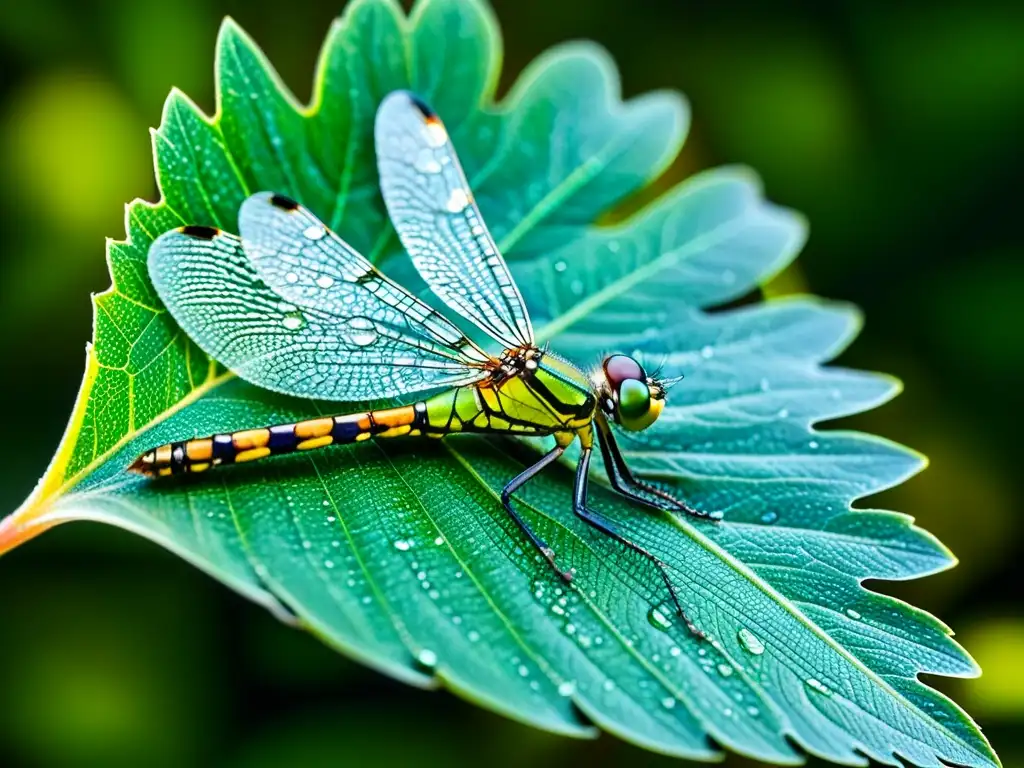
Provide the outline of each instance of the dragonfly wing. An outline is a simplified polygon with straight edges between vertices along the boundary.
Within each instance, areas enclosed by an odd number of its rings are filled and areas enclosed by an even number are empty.
[[[408,92],[398,91],[388,95],[377,110],[375,137],[381,188],[389,216],[419,273],[439,298],[507,348],[534,344],[533,332],[525,304],[507,266],[483,220],[451,142],[441,121],[424,103]]]
[[[206,353],[257,386],[291,395],[341,401],[365,400],[478,381],[484,375],[479,366],[460,356],[457,350],[438,341],[435,347],[425,346],[418,337],[408,337],[369,319],[369,313],[340,316],[328,309],[302,305],[278,294],[263,281],[236,236],[207,227],[186,227],[160,235],[148,252],[149,273],[160,298],[181,327]]]
[[[263,191],[253,195],[240,207],[239,225],[243,248],[261,278],[278,294],[302,307],[328,312],[346,320],[349,324],[371,322],[380,334],[414,343],[424,352],[476,364],[487,362],[490,358],[447,319],[378,271],[372,264],[326,227],[315,215],[289,198]]]

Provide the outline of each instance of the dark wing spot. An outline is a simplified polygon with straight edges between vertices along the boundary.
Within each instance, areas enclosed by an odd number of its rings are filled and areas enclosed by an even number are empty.
[[[283,210],[289,211],[293,211],[299,208],[299,204],[294,200],[286,196],[278,194],[273,194],[270,199],[271,204]]]
[[[195,225],[181,227],[180,231],[184,234],[193,237],[206,240],[211,240],[220,234],[220,230],[214,227]]]
[[[437,115],[427,103],[411,92],[407,92],[407,95],[412,104],[418,109],[426,120],[431,121],[437,121]]]

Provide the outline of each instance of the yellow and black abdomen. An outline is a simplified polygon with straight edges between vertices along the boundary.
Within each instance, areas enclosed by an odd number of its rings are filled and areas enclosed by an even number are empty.
[[[273,455],[311,450],[329,445],[350,443],[372,438],[387,438],[420,433],[427,424],[427,408],[424,402],[411,405],[314,419],[222,434],[165,444],[144,454],[131,466],[130,470],[149,476],[163,476],[202,472],[215,465],[247,462]]]

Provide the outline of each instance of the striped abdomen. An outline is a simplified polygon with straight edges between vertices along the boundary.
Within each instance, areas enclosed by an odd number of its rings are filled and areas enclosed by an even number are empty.
[[[166,444],[144,454],[131,465],[130,470],[149,476],[166,476],[176,474],[202,472],[215,465],[246,462],[272,455],[316,449],[327,445],[350,443],[371,438],[384,438],[421,434],[427,427],[427,405],[421,402],[413,405],[337,416],[331,416],[262,428],[246,430]]]
[[[456,388],[412,405],[321,418],[165,444],[141,456],[129,469],[148,476],[164,476],[205,471],[214,465],[246,462],[273,455],[314,449],[333,444],[346,444],[371,438],[386,438],[420,434],[437,437],[459,432],[492,433],[541,436],[554,434],[570,442],[576,434],[588,445],[595,401],[585,377],[566,364],[552,359],[525,377],[514,376],[497,386],[473,386]]]

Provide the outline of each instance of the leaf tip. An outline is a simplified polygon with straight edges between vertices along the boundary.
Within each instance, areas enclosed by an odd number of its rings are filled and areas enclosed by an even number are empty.
[[[18,510],[0,521],[0,556],[5,554],[56,525],[56,521],[45,519],[43,513],[44,507],[36,502],[35,492]]]

